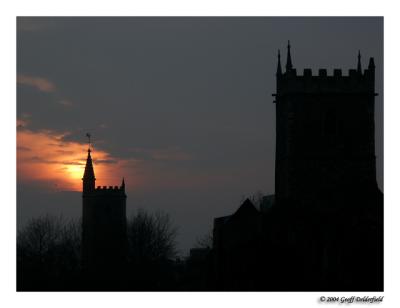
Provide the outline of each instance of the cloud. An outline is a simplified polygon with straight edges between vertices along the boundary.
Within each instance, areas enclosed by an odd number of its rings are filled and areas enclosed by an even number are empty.
[[[94,162],[103,164],[116,164],[118,161],[114,159],[94,159]]]
[[[66,141],[62,138],[68,133],[58,133],[49,130],[35,131],[26,129],[17,131],[17,173],[18,181],[25,183],[40,183],[56,185],[62,190],[77,191],[81,191],[82,178],[86,161],[87,151],[87,145],[72,141]],[[129,178],[128,169],[134,167],[133,160],[125,159],[116,159],[109,153],[102,150],[94,149],[92,153],[96,176],[98,185],[111,185],[120,184],[121,180],[123,176]],[[138,181],[136,179],[129,179],[132,184]]]
[[[56,150],[57,153],[62,154],[68,154],[66,155],[70,154],[73,154],[74,152],[73,151],[63,150]]]
[[[58,103],[63,106],[68,107],[72,106],[73,104],[70,100],[64,99],[60,100],[59,99]]]
[[[21,119],[17,119],[17,129],[22,129],[26,128],[27,124],[28,126],[29,121],[27,120]]]
[[[55,85],[50,81],[44,78],[35,76],[32,76],[21,74],[17,76],[17,82],[18,84],[30,86],[35,88],[39,90],[40,91],[48,93],[50,92],[54,92],[56,89]]]
[[[81,166],[85,166],[85,162],[79,161],[80,162],[72,161],[67,161],[69,162],[64,162],[61,164],[66,165],[72,165]]]
[[[156,149],[134,148],[129,151],[136,157],[143,160],[166,161],[184,161],[191,160],[192,156],[184,151],[179,147],[173,146],[175,147],[169,147]]]
[[[35,32],[41,30],[45,28],[45,24],[42,19],[41,21],[39,18],[29,17],[18,17],[17,20],[17,29],[18,31]]]
[[[17,146],[17,151],[30,151],[31,149],[27,147],[21,146]]]
[[[151,152],[152,157],[156,160],[169,161],[185,161],[190,160],[193,158],[191,156],[183,151],[178,147],[170,147],[168,148],[155,150]]]

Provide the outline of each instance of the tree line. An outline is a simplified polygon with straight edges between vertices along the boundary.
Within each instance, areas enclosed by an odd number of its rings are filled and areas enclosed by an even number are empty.
[[[38,290],[84,290],[88,289],[82,277],[81,252],[81,246],[82,226],[81,219],[67,219],[62,216],[45,215],[33,218],[22,228],[17,233],[17,290],[33,291]],[[171,262],[177,257],[177,245],[176,241],[177,229],[173,224],[168,214],[160,211],[153,213],[140,209],[127,219],[127,239],[128,247],[126,272],[132,274],[127,288],[140,289],[164,289],[173,281],[175,262]]]

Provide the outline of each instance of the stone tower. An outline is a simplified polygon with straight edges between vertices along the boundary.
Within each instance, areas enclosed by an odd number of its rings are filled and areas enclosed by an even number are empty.
[[[95,187],[96,180],[91,155],[90,143],[88,153],[83,179],[82,238],[82,263],[85,270],[90,272],[93,271],[105,273],[113,272],[124,263],[126,256],[126,203],[125,184],[123,179],[121,186]]]
[[[276,109],[276,155],[275,188],[277,202],[293,201],[297,204],[317,205],[322,203],[325,205],[345,199],[351,194],[377,191],[375,161],[374,119],[375,75],[374,59],[370,58],[368,68],[363,71],[361,65],[361,54],[358,54],[357,69],[350,69],[347,75],[342,75],[341,69],[334,69],[333,75],[328,75],[326,69],[319,69],[318,75],[313,75],[311,69],[304,69],[303,75],[298,75],[292,63],[290,44],[288,42],[285,72],[282,71],[279,51],[278,55],[278,65],[276,74],[277,86],[275,97]]]
[[[334,69],[332,75],[328,75],[326,69],[319,69],[318,74],[313,76],[311,69],[304,69],[303,75],[298,75],[293,66],[289,42],[287,49],[287,59],[284,73],[281,66],[280,55],[278,51],[278,64],[276,73],[277,87],[275,96],[276,112],[276,154],[275,177],[275,198],[279,215],[270,224],[278,221],[277,234],[283,234],[287,240],[282,247],[283,254],[278,259],[290,254],[288,262],[292,267],[289,271],[296,289],[304,288],[308,290],[383,290],[383,195],[376,184],[375,133],[374,111],[375,95],[375,70],[374,59],[370,57],[367,69],[362,70],[360,51],[356,69],[350,69],[345,76],[340,69]]]

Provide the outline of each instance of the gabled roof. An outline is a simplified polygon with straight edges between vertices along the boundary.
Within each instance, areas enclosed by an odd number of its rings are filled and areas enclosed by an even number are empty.
[[[243,217],[254,216],[259,214],[259,212],[255,207],[253,203],[247,198],[242,204],[239,208],[232,216],[232,218],[237,217]]]
[[[253,217],[259,215],[260,213],[249,199],[246,199],[241,205],[235,213],[231,215],[215,218],[214,221],[215,224],[221,224],[223,225],[232,221],[246,217]]]

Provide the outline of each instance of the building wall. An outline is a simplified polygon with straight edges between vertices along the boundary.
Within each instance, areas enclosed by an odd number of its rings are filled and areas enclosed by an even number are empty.
[[[322,199],[330,199],[351,188],[354,192],[359,188],[376,188],[375,149],[374,132],[375,128],[374,119],[374,85],[372,72],[366,70],[363,76],[351,70],[350,76],[343,76],[337,71],[335,76],[326,76],[323,70],[318,76],[311,76],[307,69],[304,76],[297,76],[294,71],[277,77],[276,118],[277,123],[276,156],[276,199],[314,203]]]

